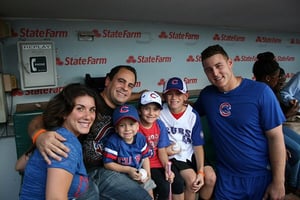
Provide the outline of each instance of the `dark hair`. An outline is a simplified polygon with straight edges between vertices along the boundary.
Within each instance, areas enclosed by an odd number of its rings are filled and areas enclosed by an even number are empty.
[[[263,52],[265,53],[260,53],[257,55],[257,59],[253,66],[253,67],[252,71],[257,81],[263,81],[264,78],[268,75],[272,76],[273,75],[280,69],[280,67],[278,63],[275,59],[275,57],[273,53],[271,52]]]
[[[45,110],[43,114],[43,122],[46,129],[52,129],[61,126],[65,120],[64,117],[69,115],[72,111],[75,105],[74,104],[74,100],[78,97],[84,96],[88,96],[93,97],[95,102],[96,108],[96,116],[97,118],[98,100],[98,96],[95,92],[95,91],[81,84],[75,83],[77,84],[70,84],[65,87],[64,88],[61,92],[56,95],[49,101]]]
[[[111,81],[117,73],[118,73],[120,69],[124,68],[134,73],[135,79],[135,83],[137,79],[137,74],[135,68],[131,66],[127,65],[119,65],[114,67],[113,67],[109,73],[107,73],[106,77],[110,77],[109,78]]]
[[[275,60],[275,55],[271,52],[267,51],[269,52],[265,52],[257,54],[257,59],[262,60]]]
[[[213,45],[206,48],[206,49],[202,51],[201,56],[202,61],[203,61],[208,58],[214,55],[219,54],[223,55],[227,60],[229,57],[225,50],[224,51],[223,47],[217,44],[218,45]]]
[[[282,77],[280,76],[285,76],[286,75],[285,71],[281,66],[280,68],[280,72],[279,76]]]

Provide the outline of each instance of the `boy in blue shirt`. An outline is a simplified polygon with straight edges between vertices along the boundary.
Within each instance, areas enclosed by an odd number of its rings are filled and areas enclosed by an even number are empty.
[[[138,132],[139,128],[139,118],[137,110],[134,106],[125,104],[116,108],[113,113],[113,124],[115,127],[115,133],[110,136],[105,146],[104,153],[104,157],[103,161],[106,168],[112,170],[122,173],[126,174],[134,180],[142,183],[144,187],[149,193],[153,198],[153,193],[152,189],[156,187],[155,183],[151,179],[150,164],[149,159],[150,153],[145,136]],[[142,177],[142,174],[138,171],[142,168],[145,169],[147,173],[147,178]]]

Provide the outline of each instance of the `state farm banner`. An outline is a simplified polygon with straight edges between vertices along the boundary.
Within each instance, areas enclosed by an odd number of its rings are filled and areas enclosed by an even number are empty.
[[[201,89],[209,83],[202,69],[201,60],[201,52],[205,47],[215,44],[222,45],[234,61],[234,70],[236,75],[240,75],[246,78],[253,78],[252,67],[258,53],[266,51],[273,51],[280,66],[284,68],[289,79],[300,68],[300,34],[263,32],[256,32],[251,30],[225,29],[227,28],[153,23],[139,23],[112,21],[86,21],[64,20],[44,20],[12,19],[8,20],[12,28],[12,37],[5,39],[2,45],[3,69],[4,73],[14,74],[19,81],[17,46],[17,42],[22,40],[35,41],[47,40],[55,43],[56,62],[58,83],[58,88],[27,91],[18,90],[13,94],[15,98],[14,103],[23,102],[30,102],[47,100],[57,92],[62,87],[71,82],[83,82],[86,73],[94,77],[103,77],[113,66],[122,64],[131,65],[136,68],[138,75],[135,91],[146,89],[161,91],[166,80],[173,76],[179,76],[185,80],[189,90]]]

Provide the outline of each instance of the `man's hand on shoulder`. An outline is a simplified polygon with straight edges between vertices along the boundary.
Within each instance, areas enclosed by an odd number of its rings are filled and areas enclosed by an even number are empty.
[[[62,142],[66,140],[66,139],[56,132],[54,131],[47,131],[39,136],[36,141],[36,145],[44,159],[48,164],[51,164],[51,162],[49,158],[50,157],[56,160],[60,161],[63,158],[61,157],[66,157],[68,156],[69,148],[65,146]]]

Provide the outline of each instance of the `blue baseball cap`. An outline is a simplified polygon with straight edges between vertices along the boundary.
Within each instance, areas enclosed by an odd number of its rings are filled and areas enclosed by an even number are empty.
[[[135,107],[131,105],[126,104],[124,105],[118,106],[118,107],[114,109],[113,116],[113,124],[116,125],[120,122],[119,121],[125,118],[129,118],[135,121],[140,121],[139,118],[138,112],[136,108]]]
[[[182,93],[184,94],[187,93],[187,88],[186,84],[182,79],[177,77],[172,77],[174,78],[170,78],[165,85],[163,92],[164,93],[166,93],[171,90],[177,90]]]

